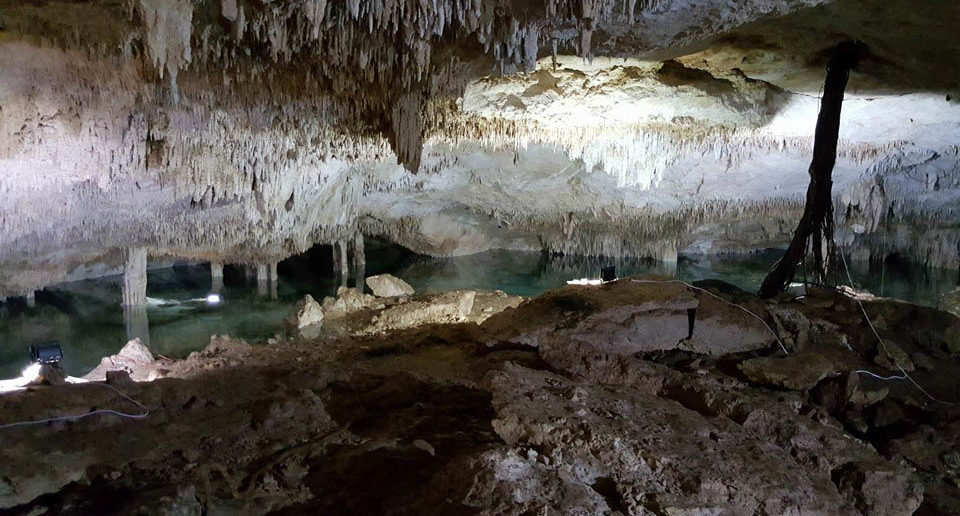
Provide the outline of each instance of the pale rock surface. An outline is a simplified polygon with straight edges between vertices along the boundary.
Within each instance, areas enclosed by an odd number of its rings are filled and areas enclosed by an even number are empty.
[[[408,295],[412,295],[416,292],[408,283],[401,279],[389,274],[371,276],[366,278],[366,283],[375,297],[396,297]]]
[[[128,342],[116,355],[103,358],[98,366],[82,378],[93,381],[105,381],[107,371],[123,370],[127,372],[134,381],[147,381],[153,379],[149,376],[155,369],[155,359],[150,349],[137,338]]]
[[[322,304],[322,310],[325,317],[329,319],[337,319],[367,308],[373,307],[378,304],[377,300],[374,296],[366,294],[355,288],[340,287],[338,288],[336,297],[325,297]]]
[[[282,322],[289,333],[296,334],[305,337],[313,337],[317,336],[322,328],[324,317],[324,313],[322,307],[311,295],[307,294],[306,296],[295,304],[291,314]]]
[[[374,325],[369,331],[376,332],[383,332],[391,329],[410,328],[428,324],[445,324],[465,322],[472,313],[475,299],[477,295],[477,291],[467,290],[465,291],[452,291],[422,300],[410,300],[387,308],[378,315]]]

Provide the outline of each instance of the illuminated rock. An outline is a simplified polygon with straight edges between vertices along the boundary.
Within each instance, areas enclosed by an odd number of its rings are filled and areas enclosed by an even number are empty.
[[[401,279],[389,274],[384,274],[380,275],[372,276],[366,278],[366,283],[374,295],[378,297],[393,297],[411,295],[415,293],[414,288]]]

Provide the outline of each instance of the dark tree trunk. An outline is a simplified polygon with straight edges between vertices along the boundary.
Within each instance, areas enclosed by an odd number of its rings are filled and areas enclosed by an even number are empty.
[[[833,231],[832,174],[836,157],[842,103],[851,68],[855,67],[860,57],[865,54],[865,47],[860,42],[847,42],[839,45],[834,49],[827,67],[827,72],[815,134],[813,156],[809,169],[810,181],[806,197],[804,212],[795,232],[789,248],[766,277],[760,289],[760,296],[770,298],[784,291],[794,277],[798,264],[804,259],[808,243],[812,242],[816,280],[822,283],[830,267],[834,248]]]

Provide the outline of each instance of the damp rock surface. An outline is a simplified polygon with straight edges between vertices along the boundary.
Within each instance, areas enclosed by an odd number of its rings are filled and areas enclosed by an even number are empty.
[[[854,307],[856,301],[840,293],[819,293],[818,300],[764,302],[715,283],[714,295],[768,317],[785,307],[801,311],[811,324],[844,335],[850,347],[814,338],[804,350],[785,357],[777,345],[749,351],[705,353],[678,347],[625,354],[571,334],[554,336],[535,347],[514,340],[554,318],[587,317],[621,306],[670,306],[665,293],[625,280],[610,290],[561,289],[504,310],[481,323],[449,321],[380,332],[288,339],[267,346],[218,335],[205,350],[180,361],[160,361],[160,379],[114,385],[151,411],[143,420],[96,416],[72,422],[0,429],[9,445],[0,450],[0,507],[19,515],[35,510],[121,513],[139,510],[245,513],[345,513],[445,514],[462,512],[620,514],[669,512],[742,513],[949,514],[960,508],[954,484],[958,477],[956,405],[935,403],[906,381],[885,381],[857,372],[874,368],[875,339],[863,323],[832,307]],[[947,334],[960,330],[960,321],[931,309],[877,299],[865,308],[893,319],[908,317],[923,324],[930,342],[914,343],[907,338],[914,328],[883,330],[909,354],[921,348],[936,364],[933,371],[914,370],[914,379],[940,401],[959,401],[960,362],[943,347]],[[0,398],[0,424],[84,412],[94,405],[137,414],[137,407],[97,385],[40,386]],[[676,303],[687,307],[703,293],[678,288]],[[506,303],[501,294],[477,292],[474,303]],[[769,371],[761,378],[745,373],[759,364]],[[813,363],[818,374],[804,374],[804,365]],[[828,364],[837,372],[818,380]]]

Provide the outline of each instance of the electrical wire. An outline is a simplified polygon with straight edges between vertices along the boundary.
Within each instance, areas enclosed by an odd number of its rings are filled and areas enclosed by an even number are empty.
[[[902,373],[902,377],[892,377],[884,378],[871,372],[863,370],[855,371],[860,374],[868,374],[876,378],[883,379],[904,379],[908,380],[922,393],[928,398],[934,402],[947,404],[948,403],[938,399],[931,394],[915,381],[891,354],[873,324],[861,300],[857,296],[853,296],[859,307],[869,327],[876,338],[886,356],[891,360],[898,370]],[[843,252],[842,250],[838,252],[841,258],[847,278],[852,288],[853,286],[853,280]]]
[[[776,332],[770,327],[764,319],[748,309],[735,303],[730,302],[703,288],[695,286],[681,280],[655,280],[633,279],[630,281],[637,283],[676,283],[684,285],[690,288],[703,292],[724,303],[737,308],[749,314],[761,322],[774,337],[785,355],[789,355],[788,351]]]
[[[104,383],[95,383],[91,382],[90,385],[99,385],[110,389],[117,393],[119,396],[137,406],[142,412],[138,414],[134,414],[126,413],[109,409],[100,409],[81,414],[64,416],[59,416],[38,420],[17,422],[0,425],[0,430],[18,427],[37,425],[65,421],[74,421],[99,414],[116,416],[129,419],[144,419],[150,414],[149,410],[142,404],[111,385]]]

